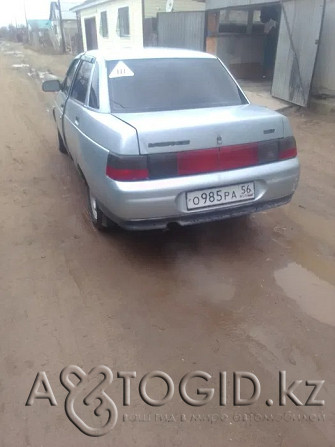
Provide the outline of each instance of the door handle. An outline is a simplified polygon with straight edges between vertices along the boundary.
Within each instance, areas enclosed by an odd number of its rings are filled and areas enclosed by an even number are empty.
[[[79,124],[79,118],[77,117],[75,117],[75,121],[74,122],[77,127]]]
[[[64,109],[64,104],[63,102],[60,106],[61,109]]]

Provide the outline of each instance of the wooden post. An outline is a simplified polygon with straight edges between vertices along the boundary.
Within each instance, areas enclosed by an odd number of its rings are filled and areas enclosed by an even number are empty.
[[[253,9],[249,9],[248,12],[247,30],[247,34],[252,34],[253,22],[254,11]]]
[[[58,0],[59,16],[59,21],[61,33],[62,46],[61,44],[62,51],[63,55],[66,51],[65,42],[64,30],[63,25],[62,15],[61,6],[60,0]]]
[[[206,47],[206,51],[211,54],[216,55],[217,47],[217,34],[219,30],[219,22],[220,12],[218,11],[208,11],[207,14],[207,28]]]

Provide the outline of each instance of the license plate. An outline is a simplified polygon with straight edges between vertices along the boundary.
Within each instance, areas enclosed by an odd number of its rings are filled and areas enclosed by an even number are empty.
[[[186,193],[187,209],[189,210],[199,208],[204,208],[227,204],[231,203],[251,200],[255,198],[254,182],[245,183],[218,188],[212,188],[196,191]]]

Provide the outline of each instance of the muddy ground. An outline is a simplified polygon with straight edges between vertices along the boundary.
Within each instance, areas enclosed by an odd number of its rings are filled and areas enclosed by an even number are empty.
[[[10,53],[14,47],[3,46],[0,52],[0,300],[0,446],[178,446],[319,447],[334,446],[335,236],[335,135],[334,118],[293,111],[290,118],[297,139],[302,169],[300,185],[290,205],[248,217],[167,232],[100,234],[91,227],[86,210],[85,189],[69,158],[58,153],[55,129],[50,113],[52,96],[40,92],[40,78],[27,67],[13,67],[13,64],[28,63],[38,71],[60,74],[67,61],[52,55],[48,64],[40,55],[15,47],[22,55]],[[98,365],[107,365],[114,372],[114,382],[105,389],[118,408],[118,420],[113,430],[99,438],[84,435],[66,416],[63,404],[68,393],[59,380],[60,370],[69,365],[78,365],[86,372]],[[141,378],[152,370],[161,370],[170,375],[175,385],[175,394],[170,402],[160,407],[149,406],[140,398],[138,388]],[[304,404],[313,387],[305,387],[306,380],[325,380],[316,400],[325,400],[324,406],[296,406],[288,399],[285,407],[279,405],[279,371],[286,371],[288,384],[298,379],[303,381],[294,392]],[[233,406],[233,371],[253,372],[261,383],[261,395],[257,402],[249,406]],[[188,387],[189,394],[195,399],[197,387],[215,388],[214,398],[204,406],[194,407],[183,402],[178,391],[179,380],[187,373],[196,370],[206,371],[213,377],[207,382],[193,378]],[[36,399],[31,407],[25,405],[38,371],[45,371],[57,403],[53,407],[47,399]],[[131,380],[130,406],[123,406],[122,379],[116,377],[117,371],[136,371],[137,377]],[[94,416],[90,406],[85,410],[79,397],[74,405],[88,425],[99,426],[101,418]],[[165,395],[166,387],[160,379],[151,379],[147,393],[158,400]],[[220,407],[219,388],[219,371],[227,371],[227,404]],[[241,397],[252,395],[251,382],[244,378]],[[265,405],[268,398],[273,400],[273,406]]]

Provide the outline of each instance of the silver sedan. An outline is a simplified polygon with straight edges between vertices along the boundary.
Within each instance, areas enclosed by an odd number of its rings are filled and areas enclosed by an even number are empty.
[[[120,226],[130,230],[164,228],[172,224],[186,225],[211,221],[252,213],[288,203],[297,187],[299,176],[299,165],[295,140],[287,118],[278,113],[251,104],[223,63],[214,56],[200,52],[156,48],[133,51],[124,49],[121,54],[89,51],[76,57],[71,64],[63,82],[52,80],[43,82],[43,90],[57,92],[53,114],[57,127],[60,151],[70,155],[87,185],[89,210],[93,224],[100,230]]]

